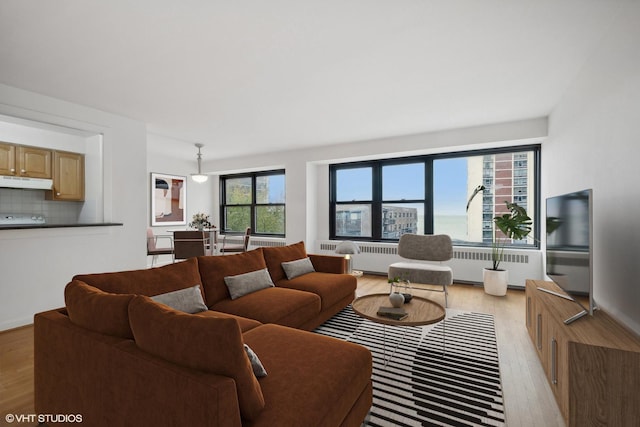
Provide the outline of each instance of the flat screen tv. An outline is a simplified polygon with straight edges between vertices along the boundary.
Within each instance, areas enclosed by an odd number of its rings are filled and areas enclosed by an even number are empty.
[[[596,307],[593,297],[593,252],[592,231],[593,227],[592,202],[592,189],[580,191],[549,198],[546,201],[546,273],[567,295],[553,293],[558,296],[572,300],[581,306],[583,311],[564,321],[569,323],[587,314],[593,315],[593,311]]]

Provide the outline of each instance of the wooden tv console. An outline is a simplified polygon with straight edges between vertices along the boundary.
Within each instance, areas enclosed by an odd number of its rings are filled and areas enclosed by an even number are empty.
[[[567,325],[563,321],[582,310],[576,303],[539,290],[540,287],[555,292],[564,293],[554,282],[526,280],[526,325],[554,395],[567,426],[636,426],[640,419],[640,338],[599,309],[591,316],[585,316]]]

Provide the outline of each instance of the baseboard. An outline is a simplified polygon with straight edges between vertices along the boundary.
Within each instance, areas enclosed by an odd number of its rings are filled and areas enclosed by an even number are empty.
[[[23,317],[25,318],[13,319],[6,321],[0,323],[0,332],[4,332],[10,330],[15,329],[33,324],[33,317]]]

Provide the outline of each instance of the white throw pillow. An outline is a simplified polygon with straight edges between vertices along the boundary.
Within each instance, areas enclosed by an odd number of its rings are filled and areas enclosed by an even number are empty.
[[[150,298],[155,301],[166,305],[176,310],[177,310],[192,314],[208,310],[208,308],[203,299],[200,289],[200,285],[195,285],[195,286],[154,296]]]
[[[256,291],[270,287],[274,287],[273,282],[266,268],[264,269],[255,271],[234,276],[227,276],[223,278],[229,291],[232,300]]]
[[[244,348],[247,355],[251,363],[254,375],[258,378],[267,376],[267,373],[262,364],[256,353],[246,344],[244,344]]]
[[[281,264],[283,268],[288,279],[290,280],[294,278],[308,273],[315,272],[313,265],[308,257],[305,258],[288,262],[284,262]]]

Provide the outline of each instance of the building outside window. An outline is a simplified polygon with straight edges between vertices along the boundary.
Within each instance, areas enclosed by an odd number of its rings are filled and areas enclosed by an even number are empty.
[[[373,167],[366,165],[361,166],[363,167],[343,168],[335,172],[336,189],[335,216],[334,227],[342,237],[372,237],[372,212],[373,194],[372,190],[373,186]]]
[[[516,202],[525,209],[534,222],[534,238],[523,242],[509,242],[513,245],[533,246],[539,237],[538,216],[539,145],[413,157],[402,159],[386,159],[357,163],[330,165],[331,193],[330,208],[331,214],[330,237],[334,239],[349,239],[379,241],[397,241],[402,234],[449,234],[456,245],[487,245],[492,242],[494,231],[493,217],[508,211],[505,202]],[[485,188],[472,200],[467,211],[467,202],[474,190],[481,185]]]
[[[252,229],[252,234],[278,236],[283,237],[285,233],[285,175],[283,170],[221,176],[221,229],[225,232],[244,232],[248,227]]]

